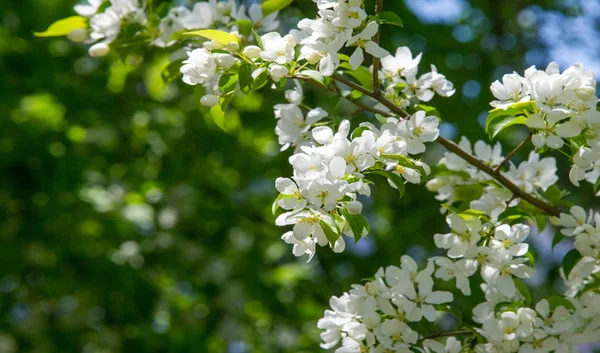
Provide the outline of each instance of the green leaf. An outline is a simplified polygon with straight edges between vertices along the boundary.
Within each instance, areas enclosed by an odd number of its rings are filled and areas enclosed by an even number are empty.
[[[319,223],[331,245],[333,246],[340,236],[341,235],[337,233],[324,221],[319,219]]]
[[[552,296],[548,298],[545,299],[548,301],[549,305],[551,311],[554,311],[558,306],[562,306],[570,310],[575,310],[575,307],[572,302],[565,298],[566,297],[558,296]]]
[[[562,261],[562,268],[566,277],[567,279],[571,271],[576,264],[582,257],[580,253],[575,249],[570,250],[565,256]]]
[[[528,252],[525,255],[525,256],[529,261],[531,266],[534,267],[535,265],[535,256],[533,252],[531,251],[531,247]]]
[[[495,109],[489,112],[486,122],[485,130],[491,140],[501,131],[507,127],[519,124],[526,124],[526,114],[535,111],[535,102],[524,102],[514,104],[509,108],[505,110],[501,109]]]
[[[426,115],[429,116],[435,116],[441,119],[441,116],[438,110],[434,107],[422,104],[418,104],[414,106],[417,110],[421,110],[425,111]]]
[[[358,214],[350,214],[347,210],[342,208],[340,211],[346,220],[348,224],[349,224],[354,236],[355,243],[363,237],[367,235],[370,231],[370,227],[368,221],[362,215]]]
[[[470,174],[464,171],[456,171],[448,169],[445,165],[440,164],[431,167],[431,174],[434,176],[458,176],[464,179],[469,180],[472,178]]]
[[[524,125],[526,124],[526,117],[522,116],[500,116],[492,120],[488,120],[489,124],[486,126],[486,130],[490,139],[495,138],[499,132],[508,127],[519,124]]]
[[[559,231],[558,230],[553,238],[552,243],[552,251],[554,250],[555,246],[563,240],[565,239],[565,236]]]
[[[261,9],[263,13],[263,16],[266,16],[276,11],[279,11],[285,8],[290,5],[293,1],[294,0],[268,0],[264,2],[263,2],[261,6]]]
[[[520,294],[524,297],[525,305],[527,306],[531,305],[532,301],[532,297],[529,289],[524,282],[519,279],[515,278],[513,278],[516,288]]]
[[[252,65],[245,63],[240,66],[239,73],[239,77],[240,89],[245,92],[248,92],[254,80],[252,76]]]
[[[187,32],[183,33],[183,35],[192,36],[200,36],[212,40],[221,44],[226,45],[232,42],[240,43],[237,37],[229,33],[223,31],[210,29],[206,29],[204,30],[199,30]]]
[[[358,67],[356,70],[353,70],[351,66],[348,62],[342,62],[339,67],[345,69],[345,73],[357,80],[362,86],[368,89],[372,89],[372,74],[367,67],[363,66]]]
[[[263,44],[261,38],[261,37],[252,27],[251,31],[254,37],[256,42],[259,47],[263,48]]]
[[[463,318],[461,310],[454,306],[449,305],[437,304],[439,305],[435,305],[436,310],[438,311],[445,312],[451,315],[456,319],[458,323],[458,327],[461,327],[463,324]]]
[[[211,107],[210,110],[210,114],[214,121],[216,125],[224,131],[225,131],[224,121],[225,113],[225,109],[222,108],[220,104]]]
[[[382,12],[378,14],[375,17],[376,21],[380,24],[388,24],[403,27],[403,23],[400,17],[395,13],[390,11],[385,11],[387,12]]]
[[[448,204],[444,204],[446,203],[440,205],[444,208],[445,208],[455,214],[459,214],[463,212],[459,209]]]
[[[182,76],[182,74],[180,70],[182,65],[183,59],[181,59],[169,63],[163,70],[161,74],[162,79],[166,83],[170,82]]]
[[[353,131],[351,135],[352,139],[356,138],[361,136],[363,132],[368,130],[370,129],[364,126],[359,126]]]
[[[421,166],[416,165],[409,157],[402,155],[398,155],[382,154],[383,159],[384,158],[391,159],[397,161],[399,165],[404,167],[409,168],[416,170],[420,173],[423,178],[427,178],[427,174],[424,168]]]
[[[219,82],[219,88],[220,90],[223,94],[228,93],[234,90],[237,84],[238,80],[238,74],[236,73],[225,73],[220,77]]]
[[[529,213],[525,211],[515,208],[509,208],[509,209],[501,213],[498,217],[498,221],[504,223],[513,223],[517,221],[522,221],[528,219],[534,219],[534,217]]]
[[[251,33],[253,25],[251,21],[246,19],[243,19],[232,22],[232,24],[236,24],[238,25],[240,34],[247,36]]]
[[[545,230],[547,222],[547,218],[545,215],[538,213],[539,214],[535,214],[535,218],[536,226],[538,230],[539,233],[543,232]]]
[[[250,87],[252,91],[254,91],[258,90],[263,87],[267,84],[269,80],[268,75],[266,71],[262,71],[256,78],[255,77]]]
[[[542,193],[544,197],[551,205],[556,206],[561,206],[570,207],[568,200],[564,200],[570,193],[566,190],[562,190],[556,185],[551,185],[546,191]]]
[[[279,194],[279,195],[273,203],[272,208],[272,212],[274,216],[276,212],[279,208],[278,201],[283,200],[281,199],[291,198],[295,196],[293,195],[289,195]]]
[[[34,35],[38,37],[47,37],[66,36],[70,32],[75,29],[83,29],[88,27],[87,19],[81,16],[72,16],[57,21],[53,23],[48,27],[46,31],[42,32],[35,32]]]
[[[382,170],[374,170],[364,173],[367,174],[375,174],[380,175],[385,177],[389,180],[397,187],[399,194],[399,198],[403,197],[405,193],[405,185],[403,180],[401,176],[392,172],[390,172]]]
[[[339,58],[341,62],[349,62],[350,58],[349,56],[341,53],[338,53],[338,58]]]
[[[499,302],[494,308],[494,312],[497,316],[498,315],[503,312],[510,311],[516,312],[518,308],[522,307],[521,303],[517,302]]]

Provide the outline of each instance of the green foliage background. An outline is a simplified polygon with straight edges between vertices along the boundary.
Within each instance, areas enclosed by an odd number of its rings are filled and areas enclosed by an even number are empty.
[[[291,255],[291,249],[279,239],[284,230],[274,226],[270,206],[275,197],[274,178],[289,174],[288,152],[278,153],[271,105],[283,99],[283,93],[267,89],[250,97],[236,97],[233,109],[223,121],[215,122],[199,105],[196,90],[177,81],[165,84],[160,75],[168,63],[168,55],[156,49],[141,56],[134,54],[123,61],[113,56],[100,60],[88,57],[85,48],[62,39],[42,39],[31,36],[55,20],[72,15],[73,0],[20,0],[1,3],[0,50],[0,269],[0,352],[319,352],[317,323],[331,295],[338,295],[363,278],[369,277],[381,266],[396,264],[405,252],[421,260],[433,248],[432,235],[446,228],[437,200],[423,187],[411,187],[401,200],[382,182],[364,208],[374,230],[368,238],[340,255],[323,248],[309,265]],[[523,70],[525,52],[533,48],[544,49],[535,39],[535,28],[523,29],[515,20],[522,9],[534,4],[546,9],[558,7],[551,1],[472,1],[459,24],[471,26],[476,37],[468,43],[459,43],[452,35],[452,26],[423,24],[401,1],[386,1],[384,7],[402,16],[405,28],[383,27],[382,43],[388,50],[404,44],[424,53],[422,72],[432,63],[458,87],[456,96],[433,101],[446,123],[446,135],[465,134],[473,139],[485,137],[477,116],[488,110],[490,82],[509,70]],[[347,117],[356,108],[329,95],[306,87],[306,104],[323,106],[336,117]],[[299,17],[315,15],[313,2],[300,0],[284,11],[287,26]],[[541,298],[554,286],[557,275],[553,259],[538,259],[550,271],[533,295]],[[501,135],[505,150],[517,144],[527,133],[517,129]],[[479,81],[482,93],[470,98],[462,95],[464,82]],[[513,46],[487,48],[485,37],[515,41]],[[585,205],[593,202],[586,185],[574,198]],[[472,301],[455,300],[466,309],[480,298],[477,290]],[[435,148],[426,159],[433,160],[444,151]],[[552,234],[538,235],[541,242],[550,242]],[[355,123],[370,116],[351,114]]]

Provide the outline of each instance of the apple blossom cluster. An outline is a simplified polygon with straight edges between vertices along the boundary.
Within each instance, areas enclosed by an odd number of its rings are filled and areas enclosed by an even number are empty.
[[[301,146],[308,146],[315,143],[310,132],[313,125],[329,115],[324,109],[318,107],[310,110],[304,115],[300,106],[302,102],[303,95],[303,91],[302,87],[296,79],[294,89],[285,91],[285,96],[289,103],[287,104],[276,104],[274,107],[274,112],[277,123],[275,129],[282,152],[291,146],[295,147],[294,152],[299,152]]]
[[[378,30],[379,26],[375,21],[369,20],[366,12],[363,8],[363,0],[339,0],[335,1],[329,0],[316,0],[318,15],[316,19],[305,18],[298,23],[298,29],[290,32],[301,46],[299,60],[303,60],[312,65],[317,65],[319,71],[326,76],[330,76],[340,64],[338,53],[344,47],[355,47],[349,59],[349,63],[353,69],[357,69],[364,61],[364,54],[363,50],[375,57],[381,58],[388,55],[387,51],[379,46],[373,39]]]
[[[203,106],[211,107],[219,104],[221,93],[219,82],[224,73],[229,72],[238,61],[235,57],[227,53],[213,53],[204,48],[199,48],[187,53],[189,59],[183,60],[183,65],[180,70],[183,75],[183,81],[190,85],[201,85],[205,88],[205,93],[200,102]]]
[[[335,252],[344,251],[345,245],[342,233],[357,240],[369,232],[368,222],[361,216],[362,204],[358,199],[358,195],[370,196],[370,188],[365,175],[379,174],[387,177],[391,186],[404,190],[404,181],[418,183],[429,174],[429,167],[424,163],[413,159],[408,156],[425,152],[425,143],[434,141],[439,136],[438,117],[426,116],[425,111],[418,111],[408,119],[389,118],[379,129],[368,123],[364,123],[350,135],[350,123],[346,119],[342,122],[337,132],[326,126],[312,128],[311,137],[316,143],[299,146],[301,151],[288,158],[294,170],[292,178],[277,178],[276,187],[280,194],[274,205],[274,209],[279,207],[287,211],[277,218],[276,224],[280,226],[294,225],[293,231],[286,232],[281,238],[286,242],[294,245],[293,252],[296,256],[309,255],[308,261],[314,256],[316,245],[325,246],[330,244]]]
[[[207,2],[196,2],[193,6],[191,10],[183,6],[177,6],[171,9],[167,15],[161,19],[158,28],[160,35],[151,43],[158,47],[168,47],[177,43],[177,40],[172,39],[174,34],[197,29],[204,29],[215,28],[238,33],[240,32],[240,24],[244,22],[248,23],[259,33],[264,33],[276,30],[279,26],[279,22],[277,18],[279,12],[275,11],[264,17],[260,4],[255,3],[248,8],[243,4],[238,6],[235,0],[221,1],[211,0]],[[203,43],[204,48],[211,50],[214,49],[223,49],[225,46],[217,41],[211,40]]]
[[[588,212],[580,206],[572,206],[569,213],[561,213],[557,223],[559,226],[563,227],[560,231],[562,235],[574,239],[573,243],[576,250],[580,255],[573,269],[568,273],[564,273],[567,285],[570,289],[570,293],[575,293],[596,279],[593,275],[600,273],[600,213],[591,211]]]
[[[600,319],[596,317],[600,310],[600,294],[593,290],[586,291],[581,296],[568,298],[556,296],[540,300],[533,308],[529,308],[530,295],[518,279],[529,278],[534,270],[526,265],[528,246],[524,241],[529,234],[529,226],[522,224],[511,225],[501,224],[494,228],[484,224],[476,218],[467,218],[454,214],[447,218],[453,233],[435,235],[436,246],[448,250],[448,257],[430,257],[424,270],[419,271],[416,263],[410,256],[402,255],[400,268],[393,266],[378,269],[374,280],[361,285],[353,285],[351,290],[340,297],[332,297],[330,301],[331,310],[326,310],[323,318],[319,320],[323,348],[329,349],[341,344],[336,353],[361,352],[411,352],[413,348],[426,352],[460,352],[468,344],[478,352],[484,353],[493,352],[504,353],[577,352],[577,345],[596,341],[600,330]],[[465,295],[471,295],[471,290],[468,278],[474,275],[479,266],[484,283],[480,284],[486,300],[473,309],[473,321],[478,324],[459,333],[474,337],[462,342],[454,337],[448,338],[444,344],[428,338],[420,321],[436,322],[438,316],[437,311],[451,312],[445,304],[453,301],[453,293],[433,290],[434,277],[447,281],[455,277],[456,287]]]
[[[482,211],[492,218],[497,218],[503,211],[518,204],[519,200],[513,197],[512,192],[498,185],[489,182],[493,180],[491,176],[471,165],[459,156],[450,152],[446,152],[437,165],[439,171],[435,177],[429,180],[426,185],[429,190],[437,193],[436,199],[452,204],[456,202],[467,191],[470,197],[474,194],[472,186],[478,186],[482,188],[480,197],[470,201],[470,208]],[[540,190],[545,191],[558,181],[556,161],[553,157],[542,158],[532,150],[527,161],[522,161],[517,167],[510,161],[509,168],[504,174],[509,180],[527,192],[532,193]],[[497,167],[503,160],[500,143],[496,143],[493,147],[482,141],[477,141],[472,147],[470,142],[466,137],[462,137],[458,145],[463,150],[475,156],[481,161],[492,167]]]
[[[381,71],[380,80],[384,89],[384,96],[398,106],[404,108],[420,102],[429,102],[436,94],[442,97],[451,97],[455,92],[453,85],[445,76],[439,73],[434,65],[431,65],[431,71],[417,77],[418,71],[418,65],[421,59],[422,53],[413,58],[409,47],[399,47],[396,51],[395,56],[389,55],[381,59]],[[380,104],[376,106],[379,109],[386,110],[388,109]]]
[[[524,77],[515,72],[503,76],[502,81],[495,81],[491,86],[491,91],[498,100],[491,102],[492,106],[506,110],[532,102],[534,110],[531,114],[527,114],[525,123],[533,133],[532,142],[536,148],[561,149],[565,144],[565,138],[572,151],[574,164],[571,170],[570,179],[574,185],[578,186],[580,181],[584,179],[593,184],[597,182],[599,176],[598,165],[600,161],[600,113],[597,109],[596,84],[593,73],[585,70],[582,64],[573,65],[561,73],[557,62],[551,62],[545,70],[538,70],[533,66],[524,72]]]
[[[585,180],[596,187],[596,196],[600,196],[600,189],[598,189],[598,182],[600,179],[600,130],[593,133],[595,134],[593,138],[587,138],[586,143],[587,143],[587,147],[582,146],[574,153],[572,158],[573,164],[569,174],[570,181],[576,186],[579,186],[580,181]]]
[[[89,49],[90,56],[105,56],[110,51],[109,44],[115,40],[119,34],[123,23],[127,21],[138,23],[143,23],[147,20],[144,13],[141,9],[138,0],[110,0],[108,6],[104,8],[104,12],[98,12],[108,0],[88,0],[87,3],[75,5],[74,9],[79,15],[88,19],[89,29],[77,28],[68,33],[68,38],[75,42],[84,42],[88,44],[92,44]]]
[[[332,297],[330,301],[331,310],[326,310],[323,318],[318,321],[318,327],[323,330],[321,337],[323,341],[321,347],[327,349],[333,348],[341,342],[341,346],[336,351],[337,353],[386,352],[411,352],[411,348],[423,337],[413,324],[424,320],[432,322],[437,318],[436,305],[452,302],[454,296],[450,292],[433,290],[434,284],[433,275],[435,263],[429,262],[426,268],[419,271],[416,262],[405,254],[401,259],[402,267],[391,266],[379,269],[375,275],[375,279],[362,285],[353,285],[351,290],[339,297]]]

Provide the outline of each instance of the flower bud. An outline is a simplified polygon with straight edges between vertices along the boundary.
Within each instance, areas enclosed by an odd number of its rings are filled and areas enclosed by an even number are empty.
[[[345,208],[347,209],[348,213],[352,215],[359,214],[362,212],[362,204],[358,201],[351,201],[347,203],[346,202]]]
[[[295,47],[297,44],[295,39],[293,35],[289,34],[288,34],[283,37],[288,43],[289,43],[291,47]]]
[[[213,40],[209,41],[207,41],[203,43],[203,47],[207,50],[223,49],[225,46],[223,44]]]
[[[227,16],[229,15],[231,11],[231,7],[228,3],[224,2],[217,2],[216,7],[218,13],[223,16]]]
[[[77,28],[79,29],[74,29],[70,31],[67,35],[67,38],[73,42],[78,43],[80,43],[84,41],[88,38],[88,34],[86,29],[82,28]]]
[[[307,61],[309,63],[313,65],[318,64],[321,59],[320,53],[317,51],[310,49],[306,47],[303,47],[301,52],[304,57]]]
[[[88,51],[90,56],[95,57],[102,57],[107,55],[110,51],[110,47],[105,43],[96,43],[90,47]]]
[[[231,42],[227,44],[226,49],[229,52],[234,53],[238,51],[240,47],[238,43],[236,42]]]
[[[243,53],[246,56],[251,59],[255,59],[259,57],[259,55],[262,50],[260,47],[252,45],[251,45],[244,48]]]
[[[210,107],[217,105],[219,102],[219,98],[217,95],[211,94],[207,94],[201,98],[200,102],[203,106]]]
[[[229,68],[234,65],[235,61],[234,57],[228,54],[215,54],[214,56],[216,64],[220,67],[225,68]]]
[[[230,35],[234,35],[232,36],[236,37],[238,43],[242,41],[242,36],[239,32],[234,30],[230,32]]]
[[[595,97],[596,91],[594,87],[589,86],[585,86],[574,90],[575,95],[582,100],[586,101],[591,99],[591,98]]]
[[[274,64],[269,67],[269,71],[273,80],[273,81],[277,82],[279,81],[289,73],[288,69],[285,67],[280,65]]]

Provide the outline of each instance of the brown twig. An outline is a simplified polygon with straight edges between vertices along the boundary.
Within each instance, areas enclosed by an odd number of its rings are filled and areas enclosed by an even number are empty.
[[[354,99],[350,97],[343,97],[348,101],[366,111],[367,111],[389,117],[395,116],[395,115],[387,111],[380,110],[373,107],[367,105],[361,102],[357,99]],[[298,79],[306,81],[317,87],[324,88],[329,91],[337,93],[341,93],[338,87],[334,85],[330,87],[325,87],[313,79],[308,77],[288,76],[288,78],[294,79]]]
[[[517,196],[542,210],[548,214],[554,216],[560,216],[560,210],[542,200],[537,198],[521,189],[502,174],[496,171],[491,167],[478,159],[469,153],[463,150],[453,142],[439,135],[436,141],[450,151],[456,154],[475,167],[489,175]],[[364,87],[338,74],[333,74],[332,78],[360,92],[373,98],[385,106],[400,117],[405,118],[409,116],[409,114],[386,98],[380,95],[376,95]]]
[[[523,141],[510,152],[498,165],[494,170],[495,173],[499,173],[502,166],[506,164],[513,156],[531,140],[532,136],[531,132],[524,141]]]
[[[372,84],[372,88],[373,94],[377,96],[381,95],[379,79],[380,58],[373,55],[373,61]],[[383,0],[376,0],[375,16],[381,12],[383,4]],[[374,36],[374,42],[379,46],[379,31],[377,31]]]

